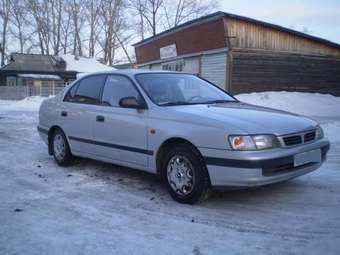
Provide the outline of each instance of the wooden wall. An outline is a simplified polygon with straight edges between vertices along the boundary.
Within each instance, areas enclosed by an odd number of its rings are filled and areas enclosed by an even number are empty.
[[[231,43],[231,48],[261,49],[268,50],[290,52],[294,52],[312,54],[333,55],[340,56],[340,50],[315,41],[285,32],[253,23],[239,20],[228,17],[227,16],[224,20],[226,33]]]
[[[335,95],[340,96],[340,57],[330,57],[301,54],[284,53],[255,50],[247,50],[233,50],[231,54],[232,58],[231,64],[232,64],[231,78],[232,84],[232,92],[236,94],[243,93],[265,91],[303,91],[325,93],[329,93]]]
[[[177,49],[177,56],[193,53],[215,49],[226,48],[224,22],[222,18],[221,19],[213,20],[209,22],[196,25],[181,29],[179,31],[166,34],[149,42],[139,45],[135,46],[136,60],[137,58],[137,64],[145,63],[161,59],[160,58],[160,48],[173,44],[175,44]]]

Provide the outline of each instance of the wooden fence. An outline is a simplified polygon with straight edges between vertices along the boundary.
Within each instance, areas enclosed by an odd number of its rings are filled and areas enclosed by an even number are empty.
[[[65,86],[54,86],[50,85],[52,86],[38,86],[40,87],[34,86],[0,86],[0,99],[7,100],[20,100],[30,96],[45,96],[45,97],[58,94],[64,87]]]

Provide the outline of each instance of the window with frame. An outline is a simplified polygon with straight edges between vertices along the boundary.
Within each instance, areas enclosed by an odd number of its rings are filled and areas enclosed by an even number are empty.
[[[178,72],[184,71],[184,68],[185,64],[183,60],[179,61],[176,61],[165,63],[162,64],[162,70],[175,71],[180,71]]]
[[[138,91],[132,82],[126,77],[118,75],[109,75],[107,78],[103,91],[102,98],[102,105],[109,106],[119,107],[119,103],[122,98],[127,97],[135,97],[137,100],[141,100],[141,97]]]
[[[106,75],[93,75],[95,76],[90,76],[82,79],[70,89],[65,97],[64,101],[71,102],[87,104],[99,104],[100,102],[100,94],[106,78]]]

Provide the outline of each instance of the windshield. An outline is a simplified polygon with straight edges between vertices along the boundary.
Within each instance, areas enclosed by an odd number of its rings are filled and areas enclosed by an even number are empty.
[[[208,82],[201,79],[193,75],[188,74],[168,73],[148,73],[144,74],[135,75],[137,80],[149,96],[153,102],[160,106],[173,105],[198,104],[220,103],[231,102],[235,102],[236,100],[225,92],[219,89]]]

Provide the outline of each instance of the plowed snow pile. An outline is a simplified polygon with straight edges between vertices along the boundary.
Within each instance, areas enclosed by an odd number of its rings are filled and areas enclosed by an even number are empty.
[[[316,116],[331,117],[335,116],[340,117],[340,97],[336,97],[328,94],[311,93],[293,92],[287,92],[283,91],[281,92],[266,92],[243,94],[237,95],[236,98],[242,101],[247,103],[269,107],[283,110],[291,112],[308,116]]]

